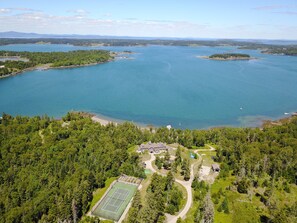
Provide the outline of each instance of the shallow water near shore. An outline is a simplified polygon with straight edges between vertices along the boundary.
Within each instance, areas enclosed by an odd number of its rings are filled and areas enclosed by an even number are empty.
[[[50,45],[25,44],[17,45],[0,46],[0,50],[31,51],[65,51],[83,49],[103,49],[115,51],[130,50],[137,53],[128,56],[134,60],[120,59],[108,63],[84,67],[64,69],[54,69],[39,71],[31,71],[12,77],[0,79],[0,111],[14,115],[27,115],[31,116],[47,114],[51,117],[60,117],[72,110],[89,112],[117,119],[158,126],[171,125],[177,128],[207,128],[213,126],[257,126],[261,124],[261,120],[270,118],[275,119],[284,116],[284,112],[289,113],[297,111],[297,57],[266,55],[254,50],[239,50],[233,47],[183,47],[161,46],[135,47],[79,47],[68,45]],[[259,60],[241,61],[216,61],[201,59],[196,56],[208,56],[215,53],[247,53]]]

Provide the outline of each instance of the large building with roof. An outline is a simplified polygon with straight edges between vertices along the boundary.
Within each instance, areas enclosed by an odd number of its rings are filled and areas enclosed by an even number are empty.
[[[155,143],[149,142],[146,144],[141,144],[138,148],[138,152],[142,152],[149,151],[151,153],[158,153],[162,151],[166,151],[170,148],[164,143]]]

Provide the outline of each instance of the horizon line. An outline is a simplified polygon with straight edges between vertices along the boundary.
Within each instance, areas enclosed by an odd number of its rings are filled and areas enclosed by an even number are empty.
[[[70,34],[59,34],[55,33],[51,34],[47,33],[25,32],[13,31],[9,30],[11,31],[1,31],[0,34],[7,33],[31,34],[35,35],[62,36],[70,36],[66,38],[68,38],[72,36],[82,36],[80,37],[87,36],[108,37],[114,37],[118,38],[122,37],[129,38],[138,38],[142,39],[149,38],[154,38],[159,39],[157,38],[166,39],[178,39],[182,40],[185,39],[191,39],[196,40],[194,39],[201,40],[259,40],[280,41],[297,41],[297,39],[281,39],[253,38],[244,38],[242,37],[238,38],[234,38],[206,37],[177,37],[171,36],[173,37],[155,36],[137,36],[117,35],[110,35],[90,34],[74,34],[76,33]],[[24,39],[35,38],[48,38],[46,37],[1,37],[0,35],[0,39],[7,38],[20,38]],[[64,38],[62,37],[51,37],[54,38]]]

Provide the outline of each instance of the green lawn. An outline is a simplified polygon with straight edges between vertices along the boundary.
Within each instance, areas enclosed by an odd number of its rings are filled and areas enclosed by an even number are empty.
[[[203,160],[203,164],[201,165],[205,166],[209,166],[210,167],[214,162],[212,158],[212,157],[216,156],[216,151],[202,151],[200,152],[198,151],[200,155],[201,155]]]
[[[214,204],[215,206],[215,216],[214,223],[221,223],[240,222],[244,223],[245,222],[258,222],[254,219],[258,219],[258,214],[253,206],[253,202],[249,200],[247,194],[241,194],[236,191],[226,190],[227,187],[232,184],[236,177],[232,176],[224,179],[216,179],[215,183],[211,187],[211,193],[212,195],[219,192],[220,189],[222,189],[223,193],[220,198],[218,204]],[[223,212],[219,212],[218,209],[226,196],[228,201],[228,205],[230,213],[228,214]]]
[[[129,154],[133,152],[136,152],[138,147],[136,144],[135,146],[131,146],[130,149],[129,147],[127,151]]]
[[[142,189],[141,187],[140,192],[142,203],[146,202],[145,201],[145,198],[147,193],[147,189],[149,186],[151,182],[151,178],[152,174],[149,175],[148,174],[146,179],[142,181],[141,186],[142,184]]]
[[[150,160],[151,156],[149,152],[147,151],[142,153],[141,154],[140,156],[142,161],[144,162],[148,160]]]
[[[211,143],[207,143],[209,144],[205,144],[205,147],[209,149],[211,149],[208,147],[211,146],[216,149],[218,148],[218,145]],[[208,146],[208,145],[209,145],[210,146]]]

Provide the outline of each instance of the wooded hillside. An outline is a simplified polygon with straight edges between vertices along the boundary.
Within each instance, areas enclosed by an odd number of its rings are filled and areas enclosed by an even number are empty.
[[[105,180],[111,177],[118,176],[122,173],[139,177],[145,177],[144,170],[141,166],[138,154],[128,152],[128,148],[149,141],[155,142],[178,143],[191,149],[210,143],[217,145],[217,154],[213,159],[220,163],[221,171],[216,188],[221,188],[219,192],[195,180],[192,186],[195,191],[195,197],[194,204],[199,204],[193,214],[198,223],[201,219],[212,219],[210,194],[215,206],[216,216],[225,215],[232,223],[241,218],[240,222],[248,222],[246,216],[248,212],[253,218],[254,222],[296,222],[297,214],[297,117],[287,123],[280,126],[268,127],[262,130],[257,128],[218,128],[207,130],[183,130],[158,128],[154,134],[149,130],[142,130],[130,123],[125,123],[117,126],[110,124],[105,127],[93,122],[89,117],[82,117],[77,114],[69,114],[61,120],[52,120],[47,117],[14,117],[4,114],[0,126],[0,222],[54,222],[60,221],[76,222],[88,210],[92,196],[92,192],[97,188],[103,187]],[[252,194],[252,200],[242,204],[248,205],[242,209],[233,207],[244,196],[248,198]],[[157,181],[163,181],[156,176]],[[150,191],[154,194],[153,187]],[[234,200],[237,195],[239,200]],[[184,222],[194,222],[185,220]]]

